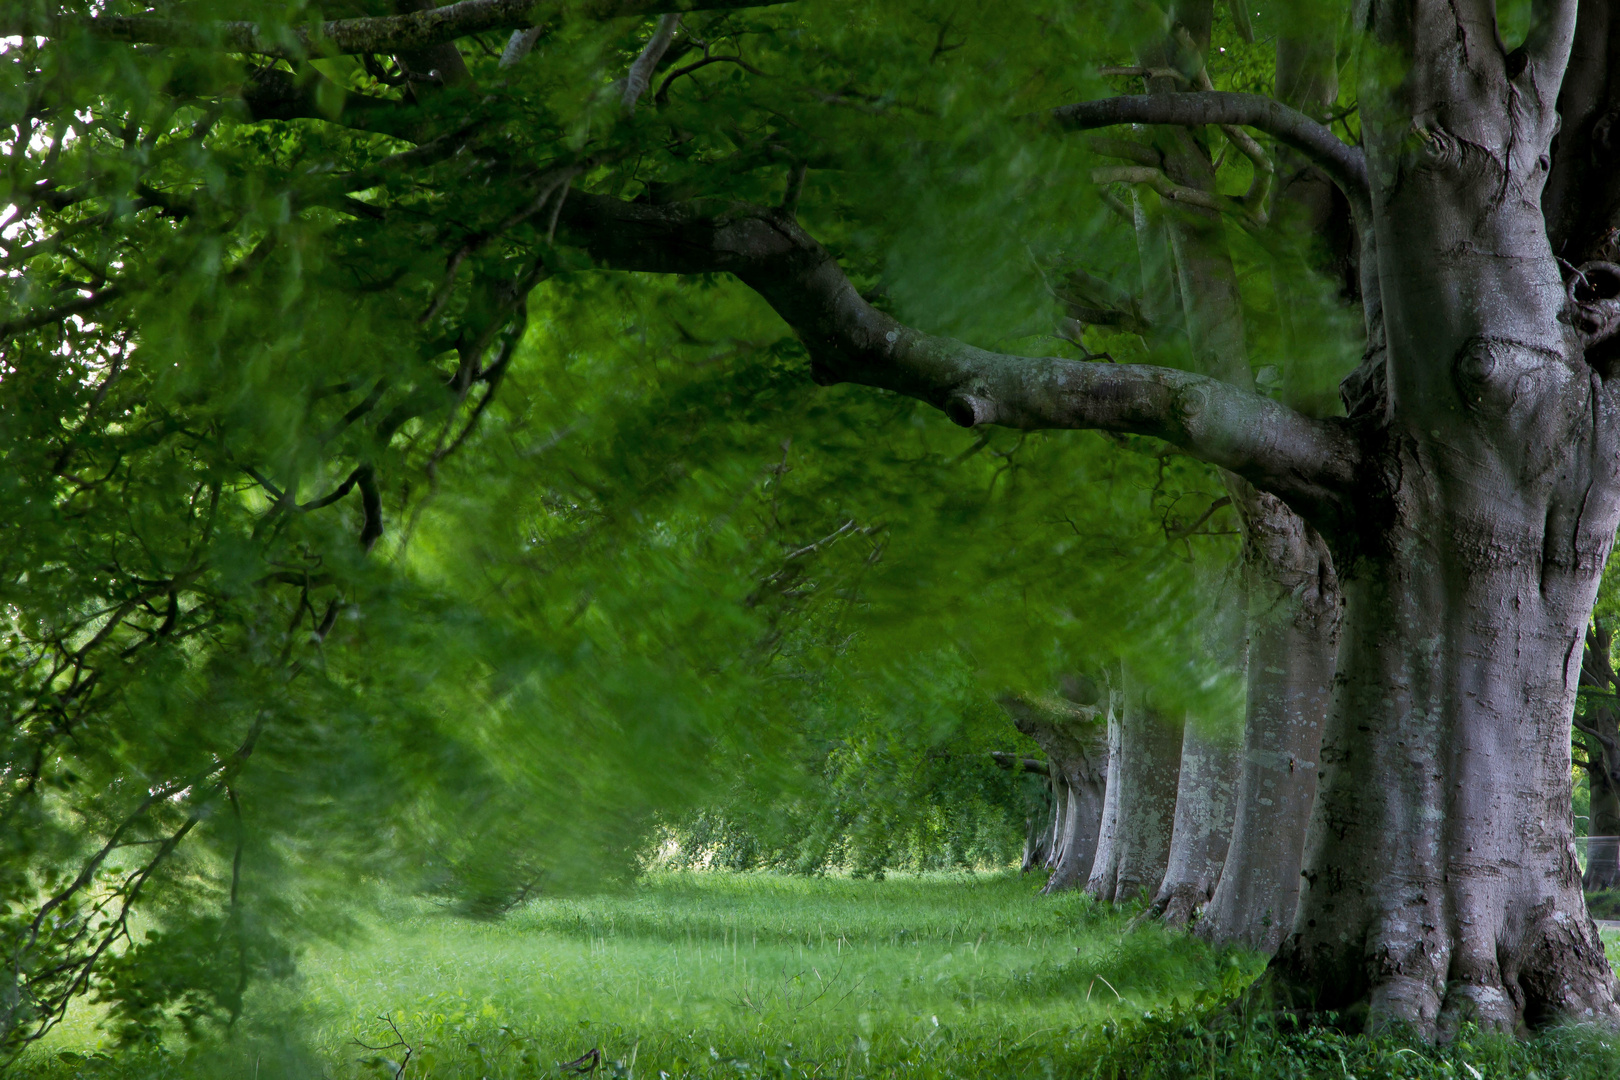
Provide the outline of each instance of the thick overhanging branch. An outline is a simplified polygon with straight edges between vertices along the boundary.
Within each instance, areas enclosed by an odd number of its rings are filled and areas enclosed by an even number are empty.
[[[319,55],[388,53],[417,50],[483,32],[521,30],[571,17],[602,21],[619,17],[768,6],[793,0],[462,0],[445,6],[393,16],[351,18],[325,21],[317,30],[292,26],[274,34],[252,21],[200,22],[151,16],[43,17],[25,14],[0,15],[0,34],[53,36],[67,30],[83,31],[105,39],[136,44],[209,48],[290,59]]]
[[[1078,103],[1053,109],[1050,116],[1061,126],[1084,130],[1126,124],[1157,124],[1181,126],[1221,125],[1247,127],[1262,131],[1303,154],[1321,168],[1358,208],[1369,206],[1369,188],[1364,156],[1360,148],[1345,143],[1323,125],[1300,112],[1264,95],[1216,91],[1190,93],[1131,95]]]
[[[934,404],[961,425],[995,424],[1024,429],[1092,429],[1160,437],[1281,497],[1321,527],[1337,527],[1344,513],[1343,494],[1352,484],[1360,451],[1354,437],[1337,421],[1311,419],[1270,399],[1199,375],[1167,368],[1000,354],[909,327],[871,306],[855,289],[832,256],[783,211],[736,204],[683,203],[652,205],[581,193],[570,199],[560,219],[568,239],[586,248],[599,263],[615,269],[674,274],[732,273],[762,295],[796,332],[810,353],[813,373],[819,382],[851,382],[890,390]]]

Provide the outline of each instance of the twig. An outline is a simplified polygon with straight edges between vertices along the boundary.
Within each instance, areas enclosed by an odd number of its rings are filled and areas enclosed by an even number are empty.
[[[376,1018],[388,1024],[396,1038],[394,1043],[377,1046],[372,1046],[363,1042],[357,1038],[353,1040],[357,1046],[375,1052],[382,1052],[402,1047],[406,1050],[401,1060],[395,1067],[394,1080],[401,1080],[415,1049],[405,1040],[390,1014],[384,1014]]]

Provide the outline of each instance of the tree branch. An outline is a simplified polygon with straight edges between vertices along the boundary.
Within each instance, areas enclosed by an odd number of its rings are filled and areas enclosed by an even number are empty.
[[[1533,65],[1543,68],[1541,81],[1556,87],[1564,72],[1576,32],[1578,0],[1532,0],[1532,25],[1522,48],[1525,55],[1525,65],[1518,71],[1508,70],[1509,78],[1517,78],[1527,66]],[[1558,78],[1546,79],[1546,75],[1555,73]],[[1556,93],[1549,93],[1549,106]]]
[[[822,383],[851,382],[890,390],[934,404],[961,426],[993,424],[1025,429],[1092,429],[1157,436],[1284,499],[1320,527],[1337,528],[1347,511],[1341,497],[1352,485],[1361,451],[1343,423],[1309,418],[1269,398],[1185,371],[1165,368],[1005,355],[908,327],[870,305],[857,292],[830,253],[780,210],[733,204],[678,203],[656,206],[582,193],[570,201],[560,218],[566,235],[604,265],[621,270],[683,274],[731,272],[759,293],[797,333],[810,354],[813,376]]]
[[[301,25],[273,33],[250,21],[202,22],[147,16],[47,17],[19,14],[0,16],[0,35],[55,36],[66,30],[80,29],[100,38],[127,43],[208,48],[291,59],[314,55],[390,53],[420,49],[489,31],[527,30],[536,25],[572,16],[599,21],[629,16],[769,6],[794,0],[464,0],[446,6],[399,15],[328,20],[315,32]]]
[[[8,321],[0,322],[0,342],[11,336],[64,320],[72,315],[84,313],[99,307],[121,295],[122,287],[120,283],[115,282],[100,291],[79,297],[54,307],[35,311]]]
[[[1308,157],[1334,181],[1357,208],[1368,206],[1369,188],[1364,156],[1360,148],[1344,143],[1325,126],[1265,95],[1215,91],[1189,93],[1123,96],[1063,106],[1050,111],[1054,121],[1065,128],[1088,129],[1126,124],[1160,124],[1182,126],[1218,125],[1251,127],[1264,132]]]
[[[996,765],[1004,769],[1031,773],[1045,776],[1049,775],[1050,767],[1046,761],[1036,758],[1003,751],[993,751],[988,755]]]
[[[666,14],[661,17],[651,38],[631,66],[624,81],[622,104],[627,113],[633,113],[640,98],[646,91],[653,72],[669,47],[680,21],[679,14]]]

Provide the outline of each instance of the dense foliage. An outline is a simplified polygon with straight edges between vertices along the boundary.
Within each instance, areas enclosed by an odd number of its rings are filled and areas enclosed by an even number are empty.
[[[1130,232],[1078,173],[1088,160],[1075,142],[1013,130],[1028,107],[1101,88],[1070,43],[1094,40],[1104,61],[1136,16],[1035,2],[1017,19],[904,3],[811,5],[689,15],[641,109],[621,111],[615,86],[649,35],[650,20],[562,20],[522,64],[498,67],[504,33],[462,41],[469,81],[418,77],[373,55],[273,60],[214,47],[136,48],[15,4],[0,66],[6,290],[0,316],[0,694],[5,716],[0,800],[0,1052],[37,1037],[87,994],[129,1040],[235,1022],[253,980],[287,973],[307,936],[340,931],[359,882],[445,893],[484,913],[539,888],[556,891],[623,878],[662,826],[703,812],[758,820],[759,860],[805,868],[1007,858],[1019,837],[1022,794],[979,755],[1017,743],[993,700],[1127,653],[1167,685],[1232,703],[1204,640],[1231,633],[1192,614],[1224,587],[1231,531],[1208,469],[1147,440],[962,431],[913,401],[811,384],[802,348],[756,297],[729,281],[600,276],[555,223],[570,190],[780,200],[785,188],[881,303],[967,337],[1077,355],[1089,346],[1052,335],[1068,252],[1137,275]],[[185,19],[255,16],[271,35],[312,18],[313,6],[184,4]],[[1263,55],[1226,30],[1233,84],[1263,78]],[[1262,337],[1289,332],[1263,272],[1251,298]],[[1272,378],[1276,392],[1324,398],[1308,361]],[[1121,360],[1146,355],[1142,336],[1107,331],[1085,340]],[[1321,334],[1315,365],[1331,373],[1344,346]]]

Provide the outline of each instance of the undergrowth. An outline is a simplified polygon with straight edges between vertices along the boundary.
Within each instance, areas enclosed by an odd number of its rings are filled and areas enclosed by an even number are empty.
[[[1262,966],[1258,956],[1209,948],[1190,936],[1129,927],[1132,912],[1099,907],[1079,896],[1043,897],[1016,875],[942,875],[871,881],[691,873],[654,875],[625,892],[588,898],[539,900],[492,925],[401,900],[379,915],[364,942],[306,954],[302,984],[282,996],[263,995],[237,1030],[215,1042],[113,1051],[98,1047],[91,1013],[84,1013],[18,1071],[32,1080],[67,1078],[409,1080],[864,1080],[1028,1077],[1032,1080],[1221,1077],[1595,1080],[1620,1075],[1620,1049],[1594,1032],[1570,1029],[1519,1041],[1470,1031],[1441,1049],[1392,1034],[1372,1039],[1293,1025],[1287,1017],[1242,1015],[1230,1005]]]

